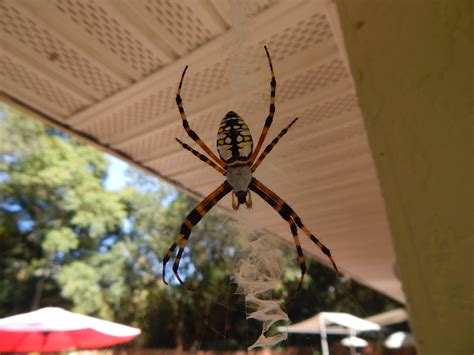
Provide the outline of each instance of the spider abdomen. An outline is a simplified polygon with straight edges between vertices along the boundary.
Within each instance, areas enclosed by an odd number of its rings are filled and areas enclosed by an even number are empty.
[[[227,165],[240,164],[248,162],[253,152],[253,142],[251,134],[245,121],[233,111],[229,111],[222,120],[219,127],[217,138],[217,149],[220,157]]]

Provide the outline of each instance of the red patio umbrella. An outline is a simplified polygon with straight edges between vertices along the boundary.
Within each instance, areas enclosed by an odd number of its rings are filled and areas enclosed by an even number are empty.
[[[54,307],[48,307],[31,312],[0,319],[0,352],[48,352],[75,349],[90,349],[108,346],[129,341],[141,333],[140,329],[135,328],[75,313]]]

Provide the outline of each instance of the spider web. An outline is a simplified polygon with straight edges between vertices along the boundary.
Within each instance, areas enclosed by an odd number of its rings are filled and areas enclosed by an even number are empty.
[[[274,296],[274,291],[280,285],[282,272],[286,266],[288,259],[284,252],[284,244],[264,234],[251,229],[240,222],[235,221],[229,225],[223,233],[222,238],[226,242],[220,255],[226,260],[227,268],[225,272],[230,275],[228,284],[226,286],[225,299],[220,299],[209,298],[208,303],[208,312],[202,316],[203,331],[196,351],[200,350],[201,345],[210,337],[214,339],[222,339],[222,350],[229,350],[227,342],[229,325],[227,318],[238,319],[246,324],[247,332],[246,346],[248,351],[260,347],[272,347],[286,340],[288,334],[275,331],[276,326],[286,326],[290,320],[283,309],[285,305],[284,300]],[[214,320],[212,313],[217,313],[221,316],[222,312],[226,312],[226,321],[223,325]],[[240,210],[236,214],[244,216],[252,211]],[[243,297],[245,301],[243,305],[240,301]],[[234,313],[234,317],[230,317],[230,313]],[[216,315],[216,319],[222,318]]]
[[[287,339],[287,333],[279,333],[273,334],[269,332],[272,326],[276,323],[288,324],[289,319],[282,307],[284,300],[273,297],[272,292],[280,282],[285,258],[278,242],[264,234],[251,231],[239,224],[238,231],[234,240],[235,246],[240,251],[235,254],[234,259],[230,259],[231,271],[231,279],[237,286],[237,294],[245,295],[246,311],[246,320],[253,319],[261,323],[261,333],[254,343],[248,347],[248,351],[258,347],[271,347]]]
[[[291,264],[297,266],[296,254],[292,246],[262,232],[257,231],[236,220],[223,233],[222,238],[226,241],[220,253],[227,265],[225,272],[230,275],[228,284],[224,286],[226,296],[220,299],[208,297],[208,309],[202,316],[202,333],[193,351],[203,351],[204,345],[211,341],[216,347],[212,350],[229,351],[236,348],[228,340],[234,338],[230,333],[229,322],[245,322],[247,336],[244,343],[238,345],[247,347],[248,354],[260,354],[259,348],[289,349],[288,332],[277,331],[277,327],[283,328],[291,323],[291,314],[301,307],[309,307],[313,315],[325,311],[340,311],[330,307],[320,296],[317,279],[307,284],[309,290],[313,297],[311,305],[300,305],[297,298],[292,304],[285,304],[293,295],[285,295],[278,291],[284,278],[283,272]],[[346,302],[339,307],[354,309],[353,313],[363,317],[368,315],[341,282],[335,279],[334,285],[329,291],[336,297],[344,296]],[[322,347],[318,337],[310,334],[300,334],[298,344],[318,353]],[[236,212],[240,220],[245,220],[250,211],[244,209]],[[291,268],[296,271],[295,284],[299,279],[299,268]],[[219,322],[225,312],[226,320],[224,324]],[[241,301],[242,297],[246,298],[243,305]],[[305,281],[312,280],[309,275]]]
[[[230,260],[231,272],[231,281],[237,285],[237,294],[244,295],[246,307],[246,320],[254,320],[261,323],[261,333],[254,343],[248,347],[248,351],[258,347],[271,347],[287,339],[287,334],[283,333],[271,334],[269,329],[277,322],[288,322],[288,316],[281,307],[284,301],[273,297],[272,292],[280,281],[282,269],[283,254],[274,241],[264,234],[257,234],[239,224],[235,224],[238,232],[234,242],[234,247],[238,250]],[[250,0],[232,0],[230,13],[232,22],[231,37],[232,48],[223,49],[229,54],[230,61],[227,66],[227,73],[232,85],[234,101],[244,101],[251,100],[250,96],[259,83],[259,79],[256,75],[261,64],[263,48],[256,48],[249,43],[253,31],[252,18],[258,11],[257,2]]]
[[[240,102],[254,99],[253,94],[256,88],[263,78],[257,75],[263,64],[268,71],[268,65],[262,48],[258,48],[251,44],[251,37],[254,32],[252,18],[257,13],[258,9],[256,2],[249,0],[232,0],[230,16],[232,23],[232,28],[229,34],[231,38],[228,47],[224,45],[222,50],[226,53],[229,59],[226,66],[228,79],[231,84],[233,98],[235,102]],[[262,104],[268,104],[269,97],[265,97],[266,102],[263,97],[260,100]]]

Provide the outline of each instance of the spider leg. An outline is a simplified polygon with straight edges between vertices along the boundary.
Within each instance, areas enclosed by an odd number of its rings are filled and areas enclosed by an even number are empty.
[[[253,204],[252,200],[251,193],[252,192],[248,191],[247,208],[250,209],[251,209]]]
[[[339,271],[329,249],[315,236],[305,227],[300,218],[292,208],[277,195],[272,191],[255,178],[252,178],[249,188],[259,194],[263,193],[269,196],[272,200],[277,201],[278,205],[274,207],[280,214],[285,213],[285,217],[288,213],[293,219],[296,224],[306,235],[312,242],[316,244],[321,251],[328,257],[332,264],[335,270],[337,275],[339,275]]]
[[[272,76],[271,83],[270,81],[271,89],[271,97],[269,110],[269,114],[267,117],[263,128],[257,144],[250,160],[250,166],[254,162],[263,144],[265,138],[272,123],[275,111],[275,102],[276,82],[272,62],[268,50],[266,46],[264,46],[268,60]]]
[[[234,210],[238,210],[238,205],[236,201],[235,194],[235,193],[233,190],[231,194],[232,198],[232,207]]]
[[[306,267],[304,255],[301,247],[297,231],[297,226],[294,221],[289,210],[283,207],[284,201],[280,199],[275,199],[271,196],[263,191],[256,183],[256,179],[252,179],[252,181],[249,188],[256,193],[271,206],[277,211],[284,220],[288,222],[293,238],[296,248],[298,256],[298,260],[300,267],[301,271],[301,275],[299,283],[297,288],[292,298],[288,303],[289,303],[294,299],[296,295],[299,291],[302,285],[306,271]]]
[[[207,157],[194,149],[187,144],[183,142],[177,138],[175,138],[181,145],[183,148],[189,151],[198,158],[202,161],[206,163],[219,172],[223,175],[225,176],[226,175],[226,171]]]
[[[223,168],[225,168],[226,164],[210,150],[207,146],[201,139],[196,132],[191,129],[188,121],[182,104],[181,91],[182,86],[185,74],[187,70],[188,66],[186,66],[183,72],[180,80],[176,97],[176,103],[182,119],[183,126],[190,138],[194,140],[209,156]]]
[[[166,265],[177,246],[179,245],[179,250],[173,266],[173,271],[181,285],[186,287],[178,273],[179,263],[190,234],[193,227],[198,224],[202,217],[220,200],[232,189],[230,185],[226,181],[212,192],[191,211],[184,220],[179,233],[163,260],[163,268],[162,275],[164,283],[168,284],[165,277]]]
[[[253,164],[251,168],[252,172],[254,172],[266,156],[270,153],[273,148],[278,142],[288,131],[293,124],[297,121],[298,117],[297,117],[285,128],[279,133],[277,137],[274,138],[270,144],[266,147],[262,153],[258,158]]]

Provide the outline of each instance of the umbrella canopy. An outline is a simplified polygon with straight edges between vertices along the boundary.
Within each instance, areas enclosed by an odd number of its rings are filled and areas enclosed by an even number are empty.
[[[352,337],[346,338],[347,339],[355,338],[354,335],[359,332],[372,331],[376,331],[381,329],[380,325],[357,317],[347,313],[327,312],[320,312],[320,313],[304,321],[285,327],[279,327],[276,329],[280,332],[296,333],[315,334],[321,334],[321,346],[323,355],[329,355],[329,350],[327,340],[327,334],[345,334],[352,335]]]
[[[380,325],[357,317],[347,313],[327,312],[322,312],[304,321],[284,327],[278,327],[278,331],[283,332],[294,333],[317,334],[321,333],[321,325],[324,324],[325,328],[324,330],[326,334],[351,334],[355,332],[374,331],[381,329]]]
[[[384,343],[385,347],[389,348],[390,349],[396,349],[407,346],[415,346],[415,340],[413,336],[411,334],[399,331],[399,332],[392,333],[385,341]]]
[[[141,333],[139,329],[71,312],[55,307],[48,307],[35,311],[0,319],[0,351],[7,352],[26,352],[35,351],[42,352],[57,351],[73,349],[99,348],[129,341]]]
[[[362,348],[368,346],[368,342],[365,340],[361,338],[353,336],[348,336],[350,337],[346,337],[341,340],[341,344],[347,347],[360,347]]]
[[[407,312],[403,307],[398,309],[392,310],[375,315],[365,318],[367,320],[378,324],[382,326],[386,326],[390,325],[404,322],[408,321],[409,317]]]

